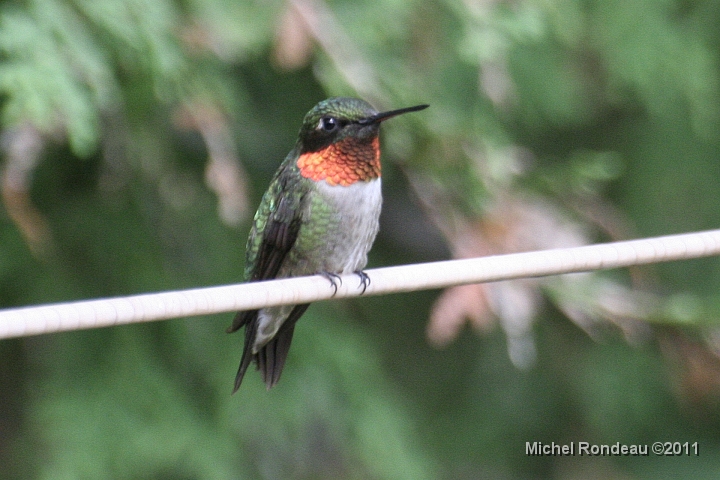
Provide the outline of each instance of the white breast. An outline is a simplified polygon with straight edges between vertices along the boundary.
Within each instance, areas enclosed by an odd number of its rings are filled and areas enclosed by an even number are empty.
[[[320,182],[318,191],[334,208],[338,212],[339,223],[329,242],[332,247],[328,252],[326,260],[328,271],[340,273],[349,273],[363,269],[367,263],[367,255],[377,234],[379,227],[379,218],[382,204],[381,185],[381,179],[377,178],[366,182],[357,182],[349,186],[332,186],[324,182]]]

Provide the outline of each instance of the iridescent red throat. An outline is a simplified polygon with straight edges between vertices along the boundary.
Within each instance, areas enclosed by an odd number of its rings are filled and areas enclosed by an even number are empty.
[[[370,143],[362,142],[355,138],[347,138],[331,145],[320,151],[303,153],[297,160],[297,165],[303,177],[316,181],[324,180],[330,185],[348,186],[360,181],[366,181],[380,177],[381,173],[380,159],[379,138],[375,137]]]

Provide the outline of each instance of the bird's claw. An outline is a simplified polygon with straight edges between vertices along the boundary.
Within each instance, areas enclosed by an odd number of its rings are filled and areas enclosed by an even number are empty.
[[[333,296],[337,295],[338,285],[338,281],[340,285],[342,285],[342,281],[341,277],[337,274],[325,271],[319,273],[328,280],[333,288],[334,289]]]
[[[371,282],[370,277],[363,271],[360,270],[358,271],[353,272],[360,277],[360,285],[362,289],[361,295],[365,293],[367,287]]]

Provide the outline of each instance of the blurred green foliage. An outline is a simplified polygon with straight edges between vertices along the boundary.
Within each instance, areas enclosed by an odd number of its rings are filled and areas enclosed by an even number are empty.
[[[388,265],[713,228],[720,224],[720,3],[704,0],[349,1],[345,0],[238,1],[229,0],[1,0],[0,5],[0,83],[2,210],[0,217],[0,306],[5,307],[239,282],[249,219],[272,173],[292,145],[304,112],[330,94],[360,96],[385,109],[429,102],[430,109],[383,126],[385,208],[371,266]],[[421,292],[313,305],[300,323],[282,382],[268,393],[253,374],[234,397],[229,395],[243,339],[223,333],[232,317],[223,315],[1,341],[0,348],[0,469],[4,478],[72,479],[375,478],[718,478],[720,467],[720,343],[720,262],[705,259],[606,273],[434,292]],[[524,445],[533,441],[650,444],[655,441],[700,442],[699,457],[528,457]],[[468,317],[480,335],[464,329]]]

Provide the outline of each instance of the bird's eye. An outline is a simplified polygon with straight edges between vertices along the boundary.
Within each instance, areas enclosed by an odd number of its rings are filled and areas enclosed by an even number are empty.
[[[335,130],[340,126],[340,122],[334,117],[326,116],[321,118],[318,125],[318,129],[327,132],[331,132]]]

